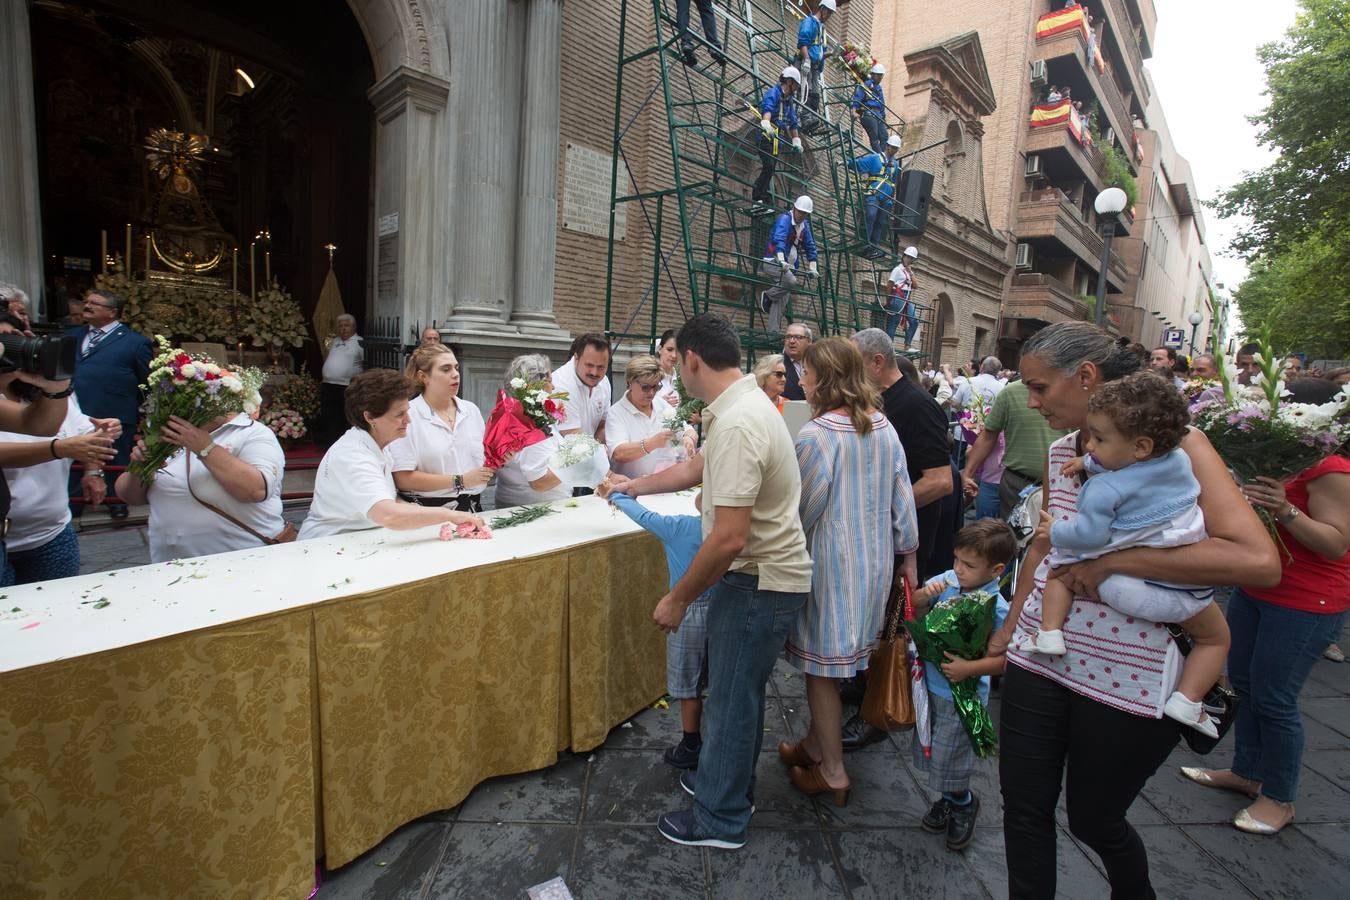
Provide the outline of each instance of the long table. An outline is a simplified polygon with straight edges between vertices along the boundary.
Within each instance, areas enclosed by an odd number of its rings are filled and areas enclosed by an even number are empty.
[[[664,637],[648,618],[667,582],[660,543],[594,497],[535,522],[500,532],[491,540],[440,542],[432,529],[401,533],[378,530],[6,589],[0,603],[0,891],[6,898],[112,896],[306,897],[312,887],[315,858],[340,867],[413,818],[458,804],[482,779],[551,765],[563,749],[587,750],[664,691]],[[642,500],[662,513],[693,514],[691,498],[669,495]]]

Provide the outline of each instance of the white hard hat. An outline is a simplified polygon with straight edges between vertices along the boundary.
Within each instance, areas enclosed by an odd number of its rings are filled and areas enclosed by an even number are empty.
[[[886,73],[884,65],[878,62],[872,66],[869,72],[870,74],[883,75]]]
[[[833,13],[837,11],[837,5],[836,0],[821,0],[818,4],[818,9],[822,9],[827,10]]]
[[[898,149],[902,147],[902,141],[898,134],[891,134],[887,140],[887,145]]]
[[[915,259],[919,258],[919,252],[915,246],[908,246],[904,252],[904,256]]]
[[[794,204],[794,208],[803,212],[809,215],[813,213],[813,200],[807,195],[802,195],[797,198]]]
[[[790,65],[784,68],[780,76],[780,80],[785,80],[790,79],[796,82],[800,88],[802,84],[801,72],[795,67]]]

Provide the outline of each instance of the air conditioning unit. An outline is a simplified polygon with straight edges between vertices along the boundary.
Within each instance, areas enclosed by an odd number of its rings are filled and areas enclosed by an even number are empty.
[[[1025,243],[1018,243],[1016,246],[1015,268],[1019,270],[1029,270],[1033,267],[1034,261],[1034,250],[1031,244]]]
[[[1108,127],[1105,132],[1104,139],[1104,143],[1108,146],[1115,146],[1115,133],[1112,127]]]
[[[1028,177],[1038,176],[1042,174],[1042,160],[1039,154],[1028,154],[1025,159],[1024,175]]]
[[[1045,60],[1036,60],[1031,63],[1031,70],[1030,81],[1033,86],[1043,86],[1047,81],[1047,69]]]

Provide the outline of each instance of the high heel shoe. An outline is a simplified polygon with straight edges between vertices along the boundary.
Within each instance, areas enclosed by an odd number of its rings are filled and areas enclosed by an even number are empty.
[[[1213,778],[1213,770],[1199,767],[1190,767],[1182,766],[1179,771],[1184,777],[1202,786],[1240,793],[1252,799],[1256,799],[1259,794],[1259,784],[1243,779],[1249,786],[1243,787],[1221,783]]]
[[[810,757],[802,742],[790,743],[785,741],[778,744],[778,754],[780,759],[785,765],[809,768],[816,765],[816,761]]]
[[[796,789],[807,795],[814,795],[827,793],[831,794],[834,804],[841,807],[847,804],[851,786],[847,786],[843,788],[835,788],[826,783],[818,768],[804,768],[794,765],[789,770],[790,781]]]

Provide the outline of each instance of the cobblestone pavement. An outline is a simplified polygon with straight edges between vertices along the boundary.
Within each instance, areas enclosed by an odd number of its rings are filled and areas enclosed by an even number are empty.
[[[585,900],[695,898],[979,898],[1007,896],[996,760],[979,761],[973,788],[983,801],[976,839],[964,854],[952,853],[918,825],[932,798],[910,762],[909,733],[900,733],[846,758],[854,790],[846,808],[802,797],[792,789],[774,751],[778,741],[803,734],[807,716],[800,675],[781,662],[771,687],[749,842],[739,852],[686,848],[661,839],[653,824],[659,814],[689,805],[673,771],[660,756],[680,735],[678,709],[642,711],[591,754],[563,754],[552,768],[484,782],[459,806],[410,823],[340,870],[325,873],[316,900],[407,898],[521,898],[531,886],[562,876],[574,896]],[[1208,757],[1197,757],[1180,745],[1137,800],[1129,815],[1149,849],[1155,888],[1163,898],[1344,898],[1350,869],[1350,665],[1321,661],[1315,667],[1302,698],[1307,741],[1295,824],[1272,838],[1243,835],[1229,824],[1242,798],[1196,786],[1177,774],[1179,765],[1225,765],[1231,759],[1231,738]],[[1068,834],[1061,801],[1058,896],[1066,898],[1104,898],[1110,893],[1096,857]],[[85,572],[147,562],[143,526],[109,530],[90,529],[81,539]]]

